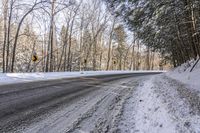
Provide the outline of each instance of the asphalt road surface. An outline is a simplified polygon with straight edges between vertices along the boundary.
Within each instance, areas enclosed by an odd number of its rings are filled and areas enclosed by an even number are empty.
[[[50,112],[52,112],[61,106],[65,108],[71,103],[77,101],[81,98],[85,96],[90,94],[90,93],[101,89],[101,85],[107,83],[107,84],[119,81],[123,79],[128,79],[133,77],[148,76],[146,75],[159,74],[157,73],[131,73],[129,74],[124,74],[106,75],[85,77],[66,79],[52,80],[35,82],[25,83],[20,83],[8,85],[1,85],[0,88],[0,132],[19,132],[23,130],[22,128],[26,127],[37,121],[43,120],[41,116],[44,116]]]

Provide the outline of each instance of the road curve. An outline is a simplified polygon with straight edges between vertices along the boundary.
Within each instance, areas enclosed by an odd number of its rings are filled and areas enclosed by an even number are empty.
[[[156,74],[160,73],[131,73],[129,74],[117,74],[107,75],[95,76],[85,77],[61,79],[55,80],[44,81],[25,83],[20,83],[8,85],[1,85],[0,88],[0,132],[16,132],[17,128],[23,125],[24,126],[31,124],[35,118],[40,117],[40,116],[52,111],[60,106],[67,105],[69,103],[77,100],[83,96],[88,94],[101,88],[99,85],[126,78],[141,76]]]

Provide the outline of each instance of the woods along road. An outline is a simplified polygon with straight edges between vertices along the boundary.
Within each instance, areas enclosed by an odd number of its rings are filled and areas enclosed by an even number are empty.
[[[24,83],[20,83],[0,86],[0,132],[12,132],[43,133],[63,133],[67,132],[84,133],[92,132],[96,133],[109,132],[149,132],[168,132],[197,131],[199,128],[194,126],[199,124],[199,119],[196,117],[193,118],[197,109],[193,109],[187,112],[187,110],[184,115],[188,115],[184,122],[177,121],[171,117],[174,116],[183,119],[180,112],[172,112],[173,106],[178,103],[173,103],[173,101],[177,100],[181,102],[180,96],[172,91],[174,98],[169,99],[170,92],[169,94],[170,83],[177,87],[181,86],[175,82],[169,79],[162,74],[154,72],[155,73],[140,73],[118,74],[72,78]],[[186,109],[190,105],[181,104],[178,108],[182,106]],[[179,91],[176,87],[173,91]],[[171,108],[167,109],[170,104]],[[186,120],[190,117],[190,121]],[[194,118],[196,123],[193,123]]]

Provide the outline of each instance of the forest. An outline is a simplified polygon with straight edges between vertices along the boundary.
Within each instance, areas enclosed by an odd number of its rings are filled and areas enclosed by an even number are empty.
[[[172,65],[176,66],[192,58],[196,58],[199,53],[199,35],[198,31],[199,21],[199,2],[186,0],[186,2],[169,0],[165,1],[143,0],[134,0],[130,1],[116,0],[1,0],[0,8],[0,72],[8,73],[17,72],[49,72],[72,71],[90,71],[113,70],[161,70],[170,68]]]
[[[128,26],[131,31],[135,32],[138,39],[142,41],[142,44],[146,45],[148,49],[159,52],[166,60],[170,61],[173,66],[175,67],[194,59],[195,60],[199,60],[200,48],[200,40],[199,36],[200,26],[200,0],[108,0],[109,5],[115,15],[121,17]]]

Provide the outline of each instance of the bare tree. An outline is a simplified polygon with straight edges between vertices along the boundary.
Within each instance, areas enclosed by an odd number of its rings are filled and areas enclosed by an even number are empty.
[[[112,60],[111,61],[112,56],[111,52],[112,54],[112,45],[113,33],[116,21],[115,17],[112,24],[110,35],[109,38],[108,46],[109,45],[108,53],[108,57],[106,70],[109,70],[110,68],[110,63]]]
[[[14,68],[15,58],[16,48],[19,34],[21,26],[24,20],[32,11],[36,9],[36,6],[42,3],[46,2],[48,1],[43,1],[37,2],[37,0],[36,0],[34,4],[32,6],[22,17],[18,25],[16,33],[14,42],[13,46],[12,61],[11,68],[11,72],[14,72]]]
[[[7,33],[7,23],[8,9],[8,0],[4,0],[3,2],[2,0],[2,4],[4,8],[3,10],[4,22],[4,36],[3,49],[3,53],[2,51],[3,55],[3,63],[2,66],[3,64],[2,70],[3,68],[3,72],[6,72],[5,66],[6,68],[5,63],[5,59],[6,47]]]

